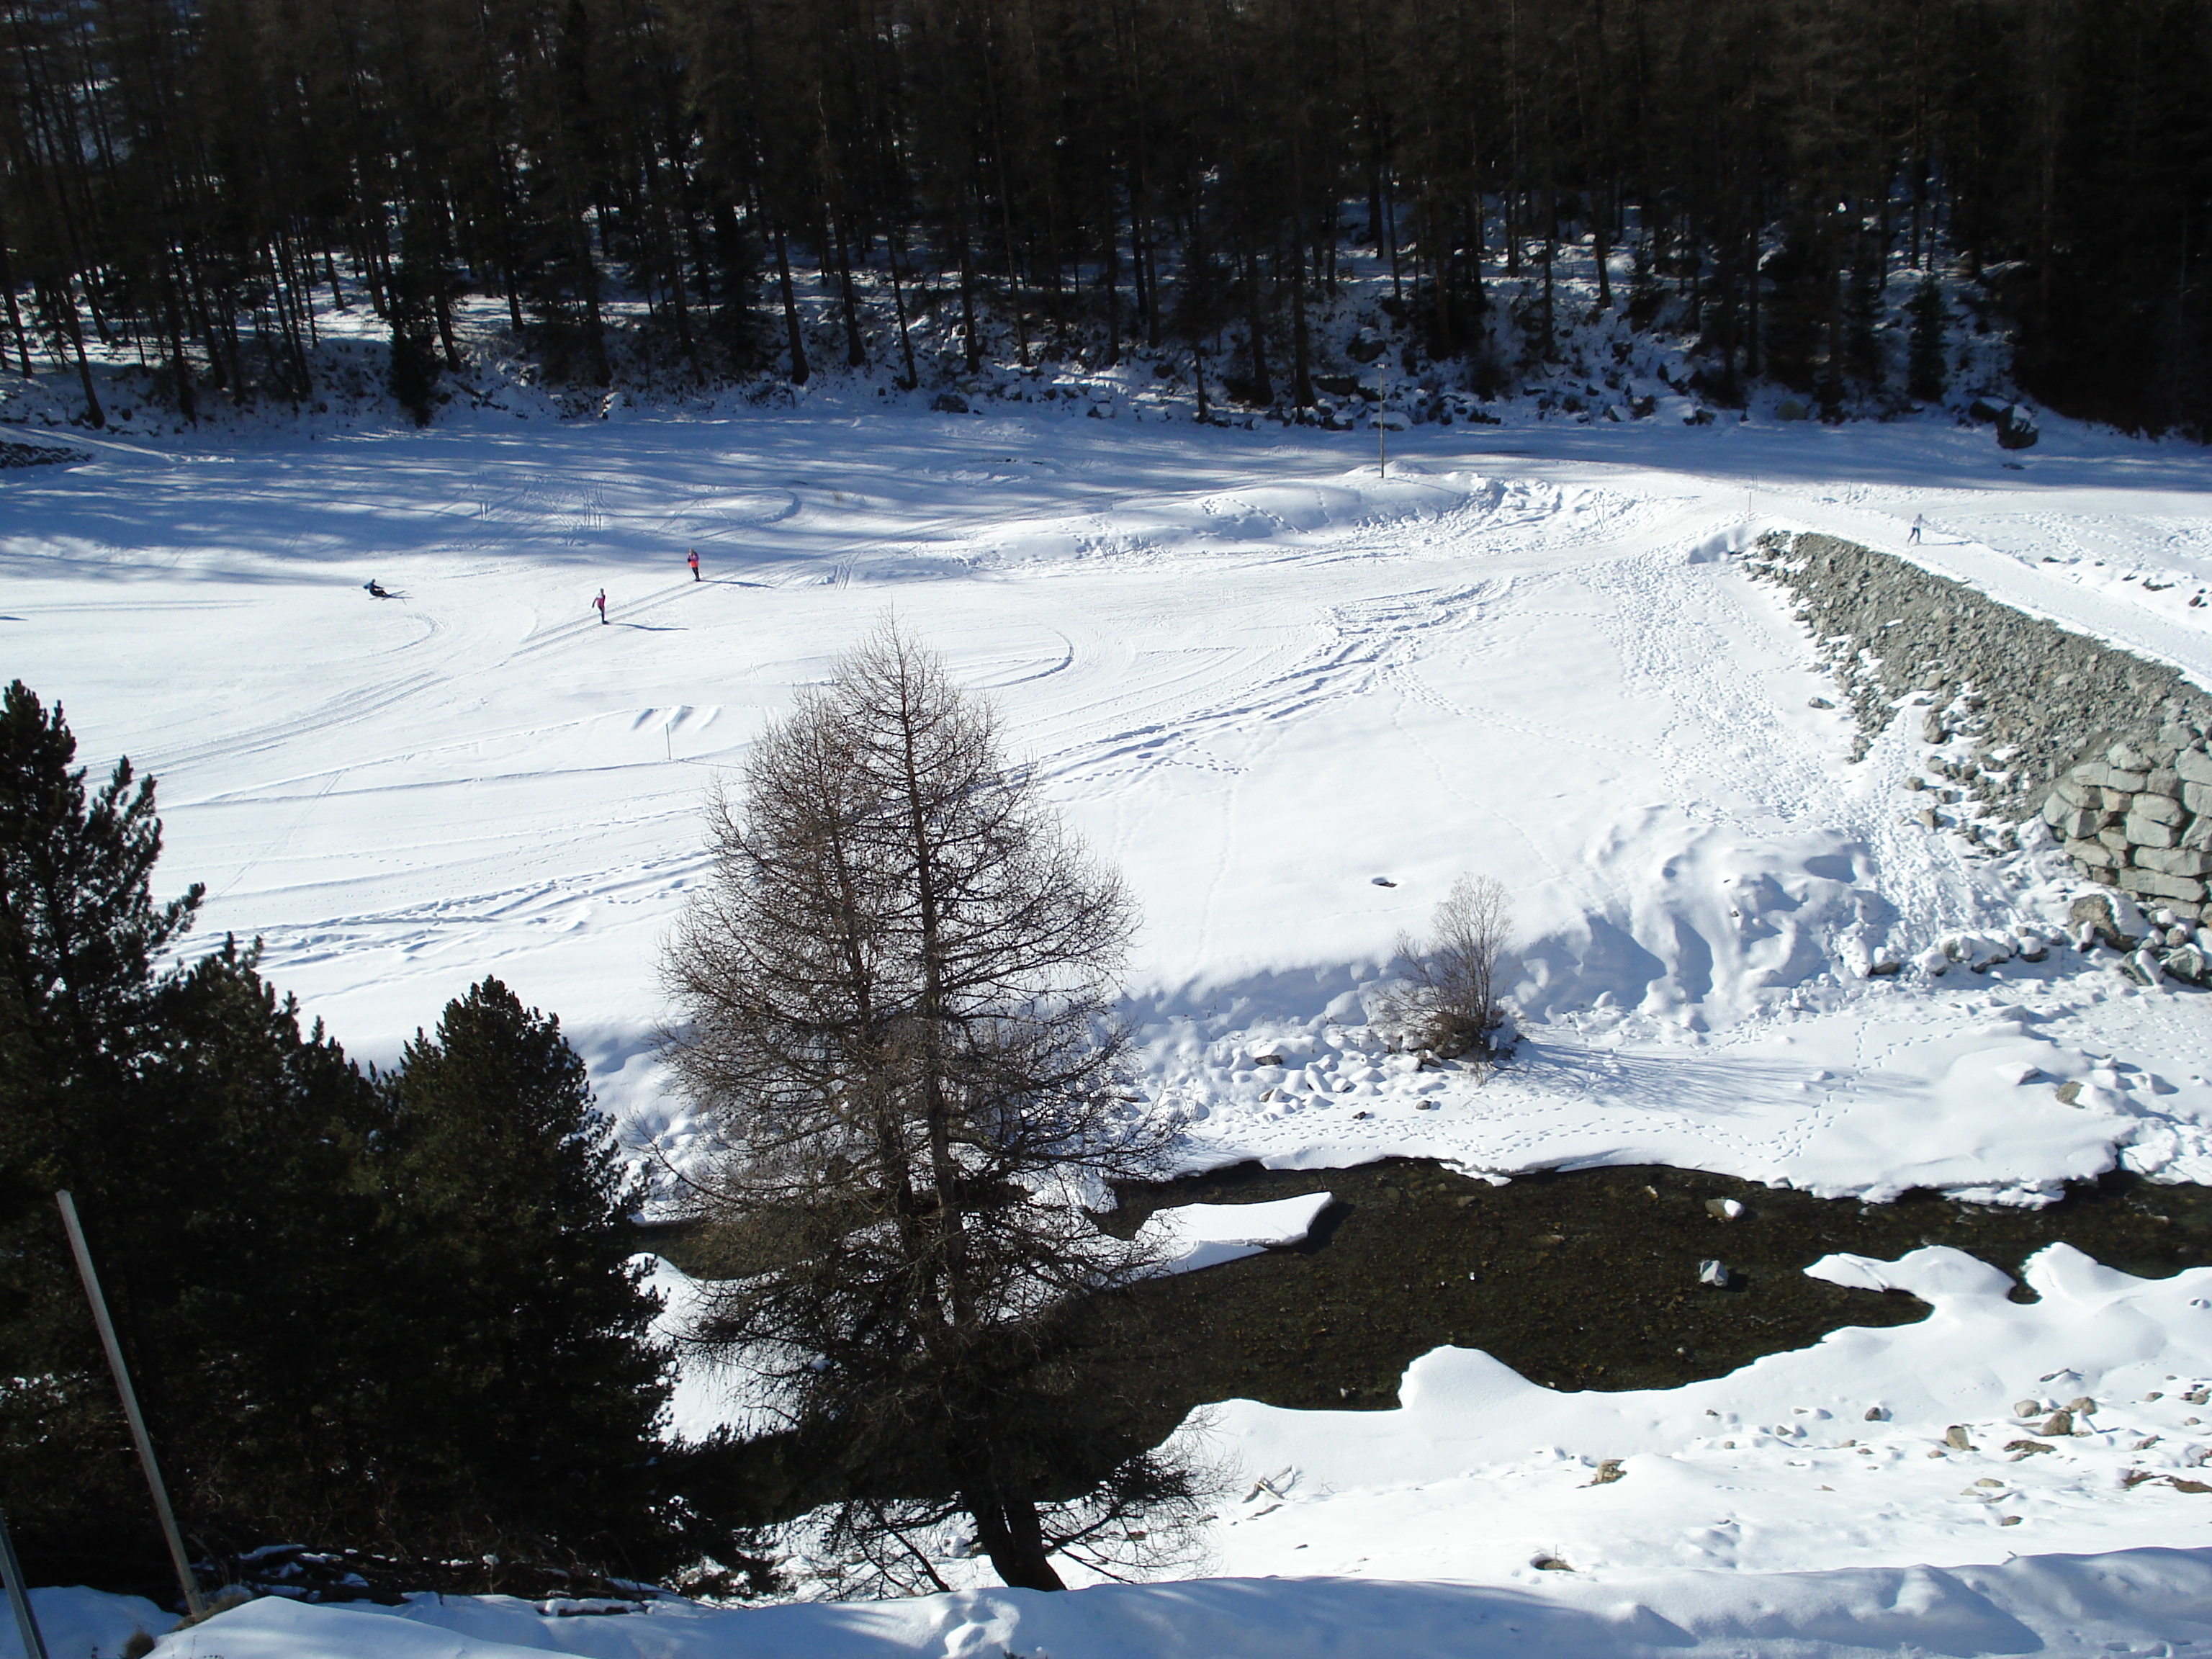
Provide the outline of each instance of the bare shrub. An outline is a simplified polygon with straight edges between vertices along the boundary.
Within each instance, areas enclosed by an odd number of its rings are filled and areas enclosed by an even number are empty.
[[[1510,900],[1504,886],[1492,878],[1462,875],[1432,913],[1432,936],[1425,941],[1401,933],[1397,944],[1402,976],[1387,990],[1378,1012],[1379,1022],[1396,1029],[1402,1047],[1428,1050],[1443,1058],[1493,1053],[1493,1036],[1502,1021],[1495,987],[1498,964],[1511,932]]]

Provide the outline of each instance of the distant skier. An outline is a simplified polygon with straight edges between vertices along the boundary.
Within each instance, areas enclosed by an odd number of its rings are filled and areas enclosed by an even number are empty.
[[[702,580],[700,574],[700,559],[696,549],[692,549],[689,553],[687,562],[696,582]]]
[[[592,604],[597,609],[601,624],[605,626],[607,623],[606,609],[607,605],[607,597],[603,587],[599,592]]]
[[[1924,523],[1924,514],[1917,514],[1910,528],[1907,539],[1909,544],[1917,544],[1921,542]]]
[[[374,598],[380,599],[392,597],[389,591],[383,588],[376,579],[373,579],[365,585],[365,590]]]

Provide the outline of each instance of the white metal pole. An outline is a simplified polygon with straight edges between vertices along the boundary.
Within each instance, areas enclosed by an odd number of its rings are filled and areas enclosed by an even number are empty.
[[[0,1573],[4,1573],[7,1591],[21,1637],[26,1659],[48,1659],[47,1652],[27,1598],[27,1589],[9,1530],[4,1512],[0,1512]]]
[[[71,1194],[64,1190],[55,1194],[75,1258],[118,1391],[138,1457],[150,1489],[189,1612],[198,1616],[207,1610],[191,1567],[142,1414],[106,1304]]]

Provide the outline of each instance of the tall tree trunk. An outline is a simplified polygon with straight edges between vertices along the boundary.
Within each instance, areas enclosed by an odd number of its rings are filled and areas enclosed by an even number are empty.
[[[1761,295],[1763,278],[1760,264],[1760,226],[1761,204],[1755,191],[1751,196],[1746,234],[1746,261],[1747,311],[1745,374],[1747,380],[1756,380],[1761,374]]]
[[[1249,343],[1249,362],[1255,401],[1262,408],[1273,403],[1273,391],[1266,357],[1260,270],[1256,250],[1247,237],[1243,249],[1245,279],[1244,284]]]
[[[1609,250],[1607,232],[1610,227],[1610,212],[1593,201],[1591,215],[1594,261],[1595,265],[1598,288],[1597,309],[1601,315],[1611,310],[1613,302],[1608,269]]]
[[[867,359],[859,316],[857,297],[845,227],[842,216],[833,209],[829,211],[824,221],[822,276],[826,289],[830,264],[834,252],[842,313],[848,341],[847,359],[848,368],[865,368]]]
[[[976,323],[975,264],[973,250],[964,215],[958,233],[960,256],[961,295],[966,373],[972,377],[981,372],[981,344]]]
[[[1541,320],[1542,356],[1548,362],[1556,356],[1554,269],[1558,237],[1557,197],[1547,179],[1546,189],[1547,210],[1546,235],[1543,249]]]
[[[918,374],[910,337],[908,310],[904,305],[900,270],[902,251],[899,239],[896,235],[887,237],[887,250],[899,338],[904,368],[903,390],[913,391],[918,385]]]
[[[788,258],[787,238],[781,222],[775,222],[773,233],[780,290],[787,327],[791,381],[802,386],[807,383],[810,370],[805,349]]]
[[[198,425],[197,407],[190,362],[184,342],[181,315],[176,291],[177,279],[171,259],[162,260],[161,286],[168,337],[169,356],[179,411],[191,424]],[[0,281],[4,281],[4,269],[0,269]],[[12,292],[9,297],[12,312]]]
[[[0,295],[3,295],[9,325],[15,337],[23,375],[27,380],[34,377],[27,335],[20,313],[15,285],[8,250],[7,232],[4,221],[0,221]]]
[[[969,1469],[962,1481],[962,1504],[975,1523],[978,1539],[1002,1581],[1011,1588],[1045,1591],[1062,1590],[1066,1586],[1049,1560],[1034,1502],[1023,1494],[1011,1492],[982,1466],[988,1456],[954,1450],[956,1475],[965,1464]]]
[[[64,283],[53,289],[58,303],[58,308],[67,326],[86,402],[88,423],[95,429],[104,429],[106,419],[90,375],[79,319],[74,301]]]
[[[1107,340],[1103,367],[1109,368],[1118,366],[1120,360],[1121,326],[1119,289],[1120,273],[1118,239],[1118,216],[1114,210],[1109,175],[1104,235],[1104,280],[1107,306]]]

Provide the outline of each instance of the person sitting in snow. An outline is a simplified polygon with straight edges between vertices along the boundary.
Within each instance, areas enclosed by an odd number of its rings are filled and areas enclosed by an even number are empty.
[[[391,597],[389,592],[382,588],[380,582],[374,578],[365,585],[365,589],[373,597],[380,599]]]

